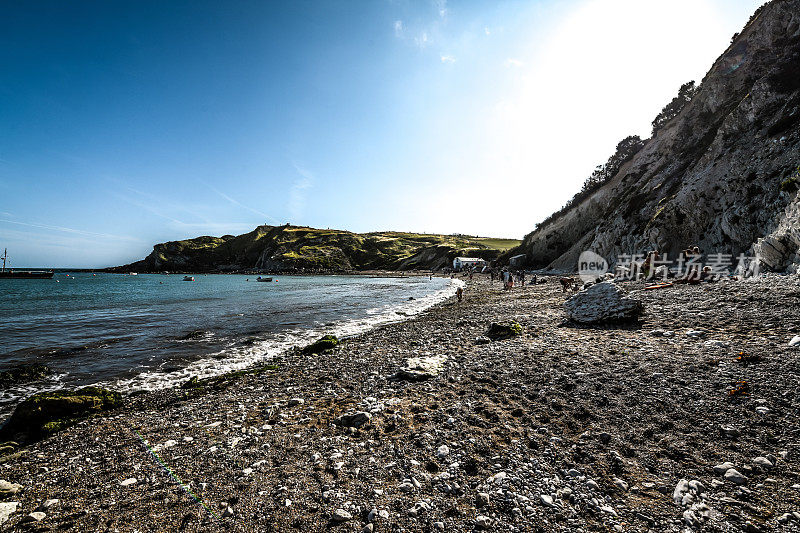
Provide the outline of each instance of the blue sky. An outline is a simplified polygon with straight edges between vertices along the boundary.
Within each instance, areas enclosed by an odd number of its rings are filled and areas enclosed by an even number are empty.
[[[243,233],[262,223],[291,223],[358,231],[399,230],[520,237],[571,197],[594,167],[609,156],[620,139],[633,132],[647,137],[651,120],[685,80],[700,79],[761,1],[734,0],[410,1],[398,0],[307,2],[49,1],[5,2],[0,20],[0,247],[8,247],[14,265],[93,267],[125,263],[145,256],[156,242],[199,236]]]

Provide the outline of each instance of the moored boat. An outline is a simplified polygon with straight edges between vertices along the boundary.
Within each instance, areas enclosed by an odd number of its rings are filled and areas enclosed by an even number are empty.
[[[257,277],[256,281],[261,282],[272,282],[273,280],[273,278],[269,277],[264,277],[258,276],[260,277]]]
[[[184,276],[183,281],[195,281],[195,278],[191,276]]]
[[[49,279],[53,278],[54,272],[52,271],[40,271],[20,270],[6,269],[7,255],[7,249],[4,249],[4,254],[2,258],[3,262],[2,268],[0,271],[0,279]]]

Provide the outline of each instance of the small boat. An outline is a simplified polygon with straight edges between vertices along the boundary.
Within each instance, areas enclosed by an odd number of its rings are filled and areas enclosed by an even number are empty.
[[[274,278],[270,277],[263,277],[263,278],[260,276],[256,278],[257,283],[258,282],[272,282]]]
[[[191,276],[184,276],[183,281],[195,281],[195,278]]]
[[[5,248],[3,258],[2,256],[3,264],[2,268],[0,271],[0,279],[51,279],[54,275],[54,271],[26,271],[6,269],[7,251]]]

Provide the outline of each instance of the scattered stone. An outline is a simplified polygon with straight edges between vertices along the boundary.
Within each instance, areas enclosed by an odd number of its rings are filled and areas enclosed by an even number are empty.
[[[476,528],[481,529],[489,529],[492,524],[492,519],[488,517],[483,515],[478,515],[475,520],[475,524]]]
[[[293,407],[297,406],[302,405],[306,402],[303,398],[291,398],[288,402],[288,407]]]
[[[444,458],[448,456],[450,452],[449,448],[445,445],[441,445],[437,450],[437,457],[442,458]]]
[[[676,486],[673,493],[673,501],[678,504],[682,503],[682,501],[685,495],[689,490],[689,481],[685,479],[681,479]]]
[[[540,499],[543,504],[548,507],[552,507],[554,506],[554,502],[553,498],[549,495],[545,494],[540,494]]]
[[[481,508],[489,505],[490,501],[490,496],[488,493],[480,492],[476,496],[476,507]]]
[[[714,466],[713,469],[716,474],[723,475],[729,470],[735,468],[735,465],[729,462],[725,462]]]
[[[625,291],[612,281],[604,281],[579,292],[567,300],[564,304],[568,317],[575,322],[586,324],[602,322],[616,322],[636,320],[643,311],[643,305],[641,301],[625,295]]]
[[[492,323],[485,335],[485,336],[494,341],[512,338],[522,334],[522,326],[514,320],[506,323]]]
[[[789,342],[789,346],[792,347],[800,347],[800,336],[794,336]]]
[[[336,522],[343,522],[351,520],[353,518],[351,514],[347,511],[340,508],[335,510],[332,516],[332,520]]]
[[[4,523],[9,520],[10,515],[17,511],[17,507],[19,506],[19,502],[2,502],[0,505],[0,524]]]
[[[775,465],[774,464],[771,460],[766,457],[758,457],[754,458],[753,463],[758,466],[765,468],[771,468]]]
[[[342,415],[336,419],[336,423],[341,426],[358,428],[370,422],[372,417],[370,413],[363,411],[358,411],[358,412]]]
[[[729,438],[737,438],[740,434],[740,432],[736,427],[723,425],[720,428],[720,432],[725,436]]]
[[[9,482],[5,480],[0,479],[0,497],[7,497],[15,494],[22,489],[21,485]]]
[[[737,469],[731,468],[725,472],[724,476],[725,480],[726,480],[738,485],[742,485],[746,484],[748,480],[747,476],[741,474]]]
[[[705,337],[706,333],[705,331],[701,330],[690,330],[686,332],[686,336],[690,338],[696,338],[694,339]]]
[[[416,357],[407,359],[404,364],[392,378],[395,380],[418,381],[423,381],[437,376],[443,369],[448,358],[444,355],[436,355],[438,356],[420,357]]]
[[[36,511],[31,513],[30,513],[23,518],[22,521],[24,523],[39,522],[43,520],[47,515],[43,512]]]
[[[131,485],[136,484],[138,480],[135,478],[131,477],[124,480],[120,483],[120,486],[124,486],[123,487]]]
[[[308,355],[317,354],[335,348],[339,343],[339,339],[333,335],[326,335],[309,345],[304,347],[301,351],[303,354]]]
[[[614,477],[612,481],[619,488],[623,491],[627,492],[628,491],[629,487],[628,483],[621,479],[616,477]]]

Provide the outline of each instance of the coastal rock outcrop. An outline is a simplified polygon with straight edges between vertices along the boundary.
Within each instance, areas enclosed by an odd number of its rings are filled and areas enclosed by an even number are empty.
[[[479,257],[488,260],[496,259],[502,251],[520,244],[518,240],[455,235],[420,234],[397,232],[354,233],[349,231],[292,226],[272,226],[264,225],[240,236],[227,235],[220,237],[205,236],[179,241],[172,241],[155,245],[152,252],[144,259],[130,264],[109,269],[113,272],[161,272],[165,271],[198,272],[226,272],[248,270],[279,272],[326,272],[330,271],[440,269],[450,266],[456,256]]]
[[[524,253],[527,266],[574,270],[579,256],[584,250],[594,250],[612,265],[619,264],[623,256],[658,250],[673,260],[688,246],[698,245],[704,254],[730,254],[735,268],[739,254],[763,256],[763,268],[775,270],[798,270],[800,202],[797,198],[800,156],[800,0],[771,1],[758,10],[709,70],[696,91],[690,91],[687,102],[674,117],[659,125],[652,136],[606,181],[547,219],[526,236],[521,246],[506,253],[507,259]]]
[[[120,393],[99,387],[86,387],[75,390],[61,390],[36,394],[20,403],[0,431],[0,437],[23,437],[22,440],[35,440],[45,437],[70,425],[79,420],[101,412],[122,406],[122,398]]]
[[[643,305],[641,301],[631,297],[625,296],[625,291],[612,281],[605,281],[594,285],[576,294],[564,303],[564,307],[570,319],[576,322],[586,324],[605,322],[620,322],[636,320],[643,311]]]

